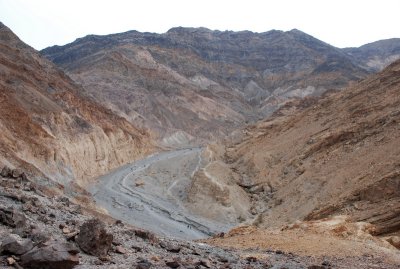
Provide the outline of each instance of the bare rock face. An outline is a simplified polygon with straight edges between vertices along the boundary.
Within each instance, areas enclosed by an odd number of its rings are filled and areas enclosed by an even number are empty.
[[[76,241],[79,246],[84,252],[100,257],[106,256],[108,251],[111,247],[113,240],[113,235],[108,233],[105,228],[105,224],[97,219],[92,219],[87,221],[80,227],[80,231]]]
[[[33,247],[33,242],[29,239],[22,239],[19,235],[13,234],[9,234],[11,235],[7,235],[3,240],[2,238],[2,243],[0,246],[0,253],[6,253],[10,254],[21,255],[31,250],[34,246]]]
[[[69,243],[62,243],[55,241],[51,241],[53,242],[48,242],[35,247],[32,250],[21,256],[21,264],[24,268],[37,269],[70,269],[79,264],[79,257],[78,255],[79,251],[76,247]]]

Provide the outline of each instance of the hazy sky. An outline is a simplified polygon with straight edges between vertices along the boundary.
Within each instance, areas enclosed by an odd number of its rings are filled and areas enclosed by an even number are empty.
[[[247,0],[243,1],[207,0],[196,1],[184,0],[144,0],[140,1],[128,0],[112,0],[108,1],[94,0],[0,0],[0,20],[14,31],[25,42],[37,49],[41,49],[55,44],[62,45],[88,34],[107,34],[133,30],[162,33],[173,27],[180,26],[197,27],[201,26],[216,30],[250,30],[256,32],[264,32],[272,29],[285,30],[296,28],[335,46],[342,47],[357,46],[381,39],[400,37],[400,0],[381,0],[377,1],[363,0],[337,0],[333,1],[321,0],[283,0],[265,1]]]

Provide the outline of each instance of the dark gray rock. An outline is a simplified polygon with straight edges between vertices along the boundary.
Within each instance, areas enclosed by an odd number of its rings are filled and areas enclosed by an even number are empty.
[[[12,171],[9,167],[5,166],[5,168],[4,166],[1,172],[1,176],[4,177],[11,177],[12,175]]]
[[[13,169],[12,172],[12,177],[15,178],[20,178],[21,176],[21,179],[23,174],[24,174],[23,170],[16,168],[18,169]]]
[[[160,247],[161,247],[165,249],[170,252],[175,253],[179,253],[181,249],[181,247],[179,245],[168,242],[162,241],[159,243]]]
[[[111,247],[113,239],[113,235],[108,233],[105,228],[105,224],[97,219],[92,219],[87,221],[80,227],[80,231],[78,235],[75,240],[79,246],[84,252],[100,257],[106,256],[108,252]]]
[[[0,253],[11,254],[17,255],[21,255],[31,250],[34,246],[33,247],[33,242],[29,239],[24,239],[19,236],[20,235],[12,234],[8,234],[3,240],[2,238],[2,242],[0,246]]]
[[[136,236],[141,238],[145,240],[153,241],[154,242],[158,241],[157,237],[152,233],[149,231],[137,229],[135,230],[134,231],[134,232]]]
[[[37,269],[70,269],[79,264],[79,257],[78,255],[79,251],[76,247],[69,243],[61,243],[56,241],[52,241],[44,244],[39,245],[34,248],[30,251],[21,256],[21,264],[24,268]]]
[[[197,265],[198,265],[208,268],[212,268],[212,264],[210,260],[206,259],[201,259],[198,263],[197,261]]]
[[[29,237],[35,244],[38,244],[46,242],[50,240],[51,238],[51,236],[47,233],[38,229],[32,229],[32,230]]]
[[[25,215],[17,211],[16,209],[12,208],[6,208],[0,207],[0,223],[2,223],[5,225],[15,228],[20,228],[25,226],[26,224],[26,219]]]
[[[169,260],[171,261],[166,261],[165,263],[168,267],[172,268],[176,268],[180,267],[180,263],[176,260]]]
[[[148,269],[152,267],[152,263],[146,259],[143,258],[139,258],[136,266],[136,269]]]

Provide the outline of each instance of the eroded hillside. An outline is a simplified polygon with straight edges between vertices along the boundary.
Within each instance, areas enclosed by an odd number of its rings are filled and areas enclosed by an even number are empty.
[[[104,173],[113,168],[124,164],[146,154],[152,150],[149,134],[137,128],[126,120],[114,114],[109,110],[99,105],[89,98],[83,95],[84,90],[50,62],[20,40],[4,25],[0,23],[0,124],[1,128],[0,139],[0,164],[12,167],[23,167],[34,174],[64,183],[77,179],[76,183],[81,183],[86,180]]]
[[[210,162],[224,167],[231,174],[230,178],[247,192],[252,202],[250,210],[254,217],[253,223],[261,227],[279,227],[301,220],[315,220],[338,215],[348,215],[351,221],[364,221],[374,225],[373,235],[399,233],[400,225],[399,213],[400,207],[399,193],[400,175],[400,124],[400,61],[397,61],[381,72],[341,92],[333,94],[321,99],[311,99],[293,103],[284,107],[272,117],[244,130],[242,134],[232,135],[224,148],[216,146],[221,152]],[[218,172],[209,171],[210,177],[219,178]],[[227,182],[224,177],[220,182]]]
[[[170,30],[164,34],[142,33],[135,31],[104,36],[87,36],[67,45],[50,47],[42,51],[44,55],[63,68],[73,78],[84,86],[91,96],[131,122],[139,122],[158,136],[164,145],[185,145],[195,142],[204,142],[223,137],[248,122],[260,119],[270,114],[289,100],[318,95],[330,89],[339,89],[366,76],[368,72],[353,62],[353,58],[341,50],[297,30],[287,31],[271,31],[263,33],[221,31],[212,31],[205,28],[187,28],[179,27]]]

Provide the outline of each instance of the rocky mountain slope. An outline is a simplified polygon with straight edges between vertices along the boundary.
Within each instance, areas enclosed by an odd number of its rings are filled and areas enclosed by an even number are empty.
[[[50,47],[42,51],[44,55],[63,68],[71,77],[84,86],[91,96],[132,122],[139,121],[162,139],[165,144],[186,144],[196,137],[203,141],[226,135],[247,121],[258,119],[270,114],[289,99],[300,98],[310,95],[318,95],[329,89],[339,89],[367,75],[367,71],[354,63],[354,59],[344,52],[298,30],[286,31],[271,31],[263,33],[221,31],[213,31],[203,28],[172,28],[166,34],[141,33],[136,31],[104,36],[87,36],[67,45]]]
[[[380,73],[344,90],[321,99],[309,99],[286,105],[272,117],[244,130],[242,134],[232,135],[224,147],[216,145],[214,150],[210,148],[215,154],[208,166],[217,165],[224,168],[230,175],[230,181],[242,187],[248,194],[252,201],[251,212],[254,216],[253,223],[261,227],[280,227],[303,220],[310,221],[340,215],[348,216],[350,222],[364,221],[374,225],[370,232],[375,235],[382,235],[400,232],[399,206],[400,162],[399,158],[400,128],[400,61],[396,61]],[[210,177],[226,183],[226,176],[222,178],[218,173],[209,170]]]
[[[84,181],[146,154],[152,149],[148,133],[137,128],[131,123],[113,113],[84,95],[84,89],[76,84],[53,64],[33,49],[22,42],[4,25],[0,23],[0,124],[1,128],[0,139],[0,164],[15,167],[22,167],[31,173],[47,179],[52,179],[64,184],[75,179],[77,184]]]
[[[346,53],[355,58],[358,64],[368,70],[374,72],[379,71],[391,63],[400,58],[400,38],[391,38],[393,39],[382,40],[370,43],[362,46],[358,48],[347,48],[343,49]]]

